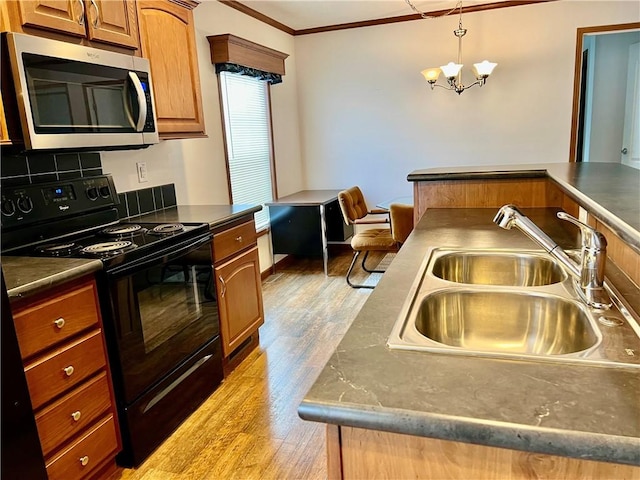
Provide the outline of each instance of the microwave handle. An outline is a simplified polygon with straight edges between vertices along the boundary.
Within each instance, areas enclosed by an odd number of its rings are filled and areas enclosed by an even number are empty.
[[[139,107],[139,113],[136,125],[135,127],[137,132],[142,132],[145,124],[147,113],[147,106],[146,97],[144,92],[139,78],[136,72],[132,72],[130,71],[128,75],[134,87],[138,101]]]

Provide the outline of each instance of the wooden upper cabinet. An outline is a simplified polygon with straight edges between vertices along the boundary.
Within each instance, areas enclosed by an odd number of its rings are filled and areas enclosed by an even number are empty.
[[[139,45],[138,31],[135,2],[132,0],[91,0],[87,12],[87,18],[88,38],[92,40],[138,49]]]
[[[4,109],[4,106],[1,95],[0,98],[0,145],[12,144],[9,136]]]
[[[20,15],[21,26],[42,28],[80,37],[86,36],[86,8],[83,0],[23,0],[16,3],[18,4]]]
[[[91,42],[98,42],[125,48],[129,50],[138,50],[139,44],[135,0],[31,0],[9,1],[5,0],[8,10],[10,30],[33,34],[38,34],[38,30],[44,30],[74,37],[82,43],[83,41],[88,45],[99,47]]]
[[[158,130],[161,138],[185,138],[205,136],[204,121],[193,15],[192,10],[199,4],[188,0],[138,0],[137,5],[142,55],[150,61]]]

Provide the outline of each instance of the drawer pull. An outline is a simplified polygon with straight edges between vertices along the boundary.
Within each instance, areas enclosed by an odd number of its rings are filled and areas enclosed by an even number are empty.
[[[61,329],[64,327],[65,323],[65,322],[64,318],[60,317],[54,321],[55,326],[59,329]]]
[[[243,240],[242,236],[239,236],[234,239],[238,242],[242,242]]]
[[[85,455],[86,456],[81,457],[79,460],[82,466],[86,466],[89,462],[89,457]]]
[[[70,365],[70,366],[65,367],[63,370],[67,377],[70,377],[74,372],[74,367]]]
[[[72,413],[71,416],[75,422],[79,421],[81,417],[81,413],[80,411],[76,411]]]

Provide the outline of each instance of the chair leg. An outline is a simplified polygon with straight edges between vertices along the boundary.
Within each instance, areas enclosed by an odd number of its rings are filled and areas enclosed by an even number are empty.
[[[351,282],[350,277],[357,260],[359,256],[362,252],[357,250],[354,254],[352,261],[347,273],[346,277],[346,281],[349,286],[353,288],[364,288],[373,289],[375,286],[360,284],[355,284]],[[368,252],[365,252],[365,255],[363,259],[363,263],[367,256]]]
[[[366,260],[368,257],[369,251],[365,251],[365,254],[362,259],[362,269],[368,273],[384,273],[385,271],[386,270],[368,269],[365,265]]]

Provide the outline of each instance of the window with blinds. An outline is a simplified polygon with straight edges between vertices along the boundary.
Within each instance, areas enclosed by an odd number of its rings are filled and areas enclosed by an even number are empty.
[[[267,82],[243,75],[227,72],[220,72],[219,77],[226,137],[227,161],[233,204],[263,204],[273,200],[271,130],[268,86]],[[255,217],[257,230],[267,227],[269,222],[267,209],[263,208]]]

